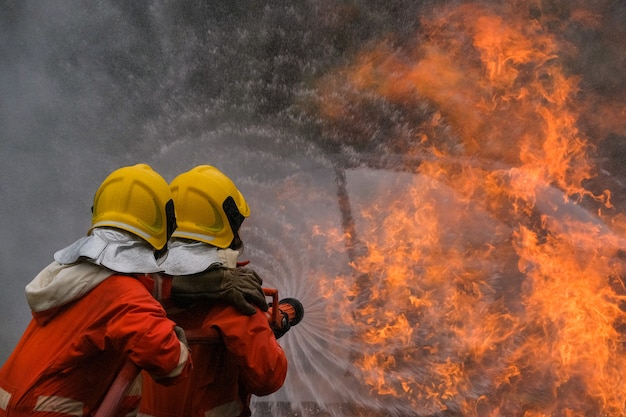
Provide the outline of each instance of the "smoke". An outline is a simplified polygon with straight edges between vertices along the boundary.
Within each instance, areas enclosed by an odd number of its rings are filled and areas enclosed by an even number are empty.
[[[31,317],[23,293],[24,286],[52,259],[52,253],[84,235],[88,227],[93,194],[103,177],[120,166],[142,162],[149,163],[168,180],[197,164],[214,164],[231,176],[249,197],[255,214],[247,224],[254,226],[255,216],[262,218],[263,210],[274,211],[273,202],[254,201],[256,191],[288,181],[303,168],[315,170],[326,163],[304,138],[298,116],[289,109],[308,91],[310,80],[343,56],[330,39],[321,43],[324,32],[338,32],[340,22],[335,20],[321,32],[314,30],[319,14],[331,9],[331,4],[320,8],[303,3],[238,1],[228,2],[147,2],[105,1],[92,4],[72,0],[53,2],[6,0],[0,20],[0,156],[1,226],[5,236],[0,253],[4,289],[0,294],[0,363],[7,358]],[[338,48],[347,48],[351,42],[346,41]],[[300,208],[297,217],[308,211]]]
[[[401,170],[425,155],[402,153],[424,133],[442,143],[455,135],[447,119],[436,118],[442,104],[426,100],[393,102],[337,84],[323,84],[381,45],[407,62],[420,42],[421,17],[435,8],[468,4],[491,6],[502,2],[378,0],[331,1],[241,1],[133,2],[114,0],[87,3],[76,0],[57,1],[3,0],[0,18],[0,226],[5,233],[0,252],[1,277],[4,288],[0,293],[0,364],[6,360],[31,317],[23,295],[24,286],[51,260],[54,252],[82,236],[88,228],[92,194],[106,174],[123,165],[147,162],[168,180],[197,164],[214,164],[226,172],[241,188],[252,206],[246,253],[271,284],[290,292],[281,295],[303,297],[305,310],[321,316],[323,304],[303,285],[316,274],[347,274],[349,259],[319,236],[342,226],[333,168],[372,167]],[[619,1],[516,1],[501,6],[525,11],[529,20],[541,21],[559,41],[568,75],[580,78],[578,97],[587,108],[578,124],[594,145],[599,174],[585,184],[595,190],[611,189],[615,213],[624,213],[626,176],[624,169],[624,41],[626,7]],[[340,118],[330,118],[316,107],[320,98],[329,93],[345,106]],[[366,194],[363,176],[351,176],[352,197]],[[283,342],[295,343],[297,327]],[[313,359],[302,368],[309,372],[317,365]]]

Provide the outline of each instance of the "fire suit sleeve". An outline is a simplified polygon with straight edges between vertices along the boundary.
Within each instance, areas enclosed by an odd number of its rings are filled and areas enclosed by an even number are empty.
[[[174,331],[175,323],[168,319],[163,308],[146,289],[142,283],[132,277],[115,275],[104,281],[108,287],[106,296],[110,311],[105,333],[106,342],[114,346],[116,350],[124,352],[135,364],[149,373],[160,383],[167,384],[173,383],[182,375],[186,373],[189,363],[189,357],[186,347],[178,339]]]
[[[234,356],[239,368],[240,380],[251,394],[259,396],[268,395],[280,389],[284,382],[286,376],[288,363],[285,353],[276,340],[270,327],[266,316],[259,308],[254,315],[244,315],[239,313],[231,306],[225,306],[213,320],[213,327],[218,328],[228,351]]]

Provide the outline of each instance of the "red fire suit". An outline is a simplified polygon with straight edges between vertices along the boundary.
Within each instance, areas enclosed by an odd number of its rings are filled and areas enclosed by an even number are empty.
[[[167,318],[162,306],[154,299],[140,280],[133,276],[111,275],[99,282],[78,299],[40,311],[33,311],[33,318],[12,354],[0,370],[0,417],[25,416],[37,415],[43,417],[88,416],[96,409],[125,359],[129,358],[140,367],[145,369],[161,383],[174,383],[188,375],[191,364],[187,359],[187,349],[180,343],[173,331],[175,324]]]
[[[197,305],[189,309],[170,314],[170,318],[190,334],[192,330],[203,329],[216,329],[220,339],[195,343],[190,339],[191,354],[194,365],[190,378],[174,386],[163,387],[156,384],[148,378],[144,378],[143,394],[138,417],[190,417],[203,416],[221,417],[250,416],[249,406],[251,395],[264,396],[275,392],[283,385],[287,370],[287,361],[284,351],[277,342],[269,325],[267,316],[259,308],[256,314],[249,316],[240,314],[234,307],[223,304]]]

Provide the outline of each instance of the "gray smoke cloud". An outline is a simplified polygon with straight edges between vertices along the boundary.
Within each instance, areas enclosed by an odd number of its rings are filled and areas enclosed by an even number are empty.
[[[22,292],[26,283],[52,259],[52,253],[83,235],[88,227],[92,195],[100,182],[111,171],[123,165],[147,162],[168,179],[200,162],[218,165],[246,187],[245,178],[261,182],[287,177],[299,169],[299,159],[312,160],[311,146],[304,136],[309,134],[289,109],[312,89],[311,81],[323,71],[345,61],[362,44],[383,32],[384,26],[404,14],[396,7],[388,11],[369,9],[366,4],[336,7],[330,3],[240,1],[224,2],[129,2],[112,0],[88,4],[72,0],[56,2],[4,0],[0,22],[0,156],[1,228],[6,232],[0,253],[3,289],[0,301],[0,362],[4,362],[31,317]],[[176,150],[191,142],[184,154]]]
[[[176,141],[192,141],[202,133],[217,129],[256,129],[251,108],[259,106],[259,99],[252,97],[261,86],[251,85],[261,69],[250,55],[258,53],[249,40],[258,35],[245,32],[243,24],[261,10],[261,4],[250,10],[242,2],[214,8],[198,1],[172,7],[165,2],[151,2],[140,6],[125,2],[100,2],[88,5],[78,1],[49,2],[5,1],[3,5],[0,76],[0,153],[2,227],[6,236],[0,253],[4,286],[0,302],[0,361],[4,362],[31,317],[23,295],[24,285],[52,259],[53,252],[83,235],[89,224],[91,198],[100,181],[111,171],[119,166],[141,162],[150,163],[168,179],[198,163],[217,164],[235,177],[247,175],[228,156],[234,149],[246,147],[246,141],[266,140],[258,137],[241,140],[238,134],[214,135],[211,141],[189,149],[172,160],[163,155],[164,149],[176,148]]]
[[[423,11],[438,4],[462,4],[458,1],[358,0],[349,2],[319,1],[187,1],[183,2],[107,0],[98,2],[3,0],[0,21],[0,223],[4,238],[0,244],[0,364],[6,360],[31,318],[23,288],[51,260],[54,252],[84,235],[88,227],[93,194],[104,177],[121,166],[147,162],[168,180],[199,163],[216,165],[234,179],[248,199],[254,214],[245,224],[248,229],[247,254],[271,284],[292,292],[285,296],[308,296],[290,279],[324,271],[330,275],[350,272],[345,253],[330,255],[323,244],[310,237],[314,228],[342,229],[333,168],[338,159],[348,167],[380,164],[390,152],[398,109],[385,104],[360,101],[347,125],[328,126],[311,107],[321,77],[350,63],[362,51],[385,38],[400,50],[412,43]],[[582,90],[623,102],[625,86],[623,40],[626,7],[619,2],[547,1],[544,9],[529,5],[530,14],[551,13],[555,19],[570,19],[581,6],[592,7],[603,23],[592,30],[571,24],[563,35],[579,51],[569,64],[571,72],[582,76]],[[625,207],[624,135],[623,122],[615,121],[616,128],[603,132],[591,111],[580,124],[598,133],[598,155],[603,164],[603,180],[613,191],[617,207]],[[352,195],[367,194],[366,185],[348,176]]]

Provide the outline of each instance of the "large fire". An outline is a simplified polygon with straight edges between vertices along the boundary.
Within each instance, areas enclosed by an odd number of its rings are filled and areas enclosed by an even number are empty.
[[[586,108],[577,97],[580,79],[565,69],[563,54],[575,54],[574,47],[549,29],[551,24],[515,4],[490,8],[476,4],[436,9],[421,19],[420,30],[411,46],[385,41],[362,53],[354,64],[324,79],[319,107],[331,138],[367,152],[403,155],[393,168],[410,174],[400,194],[380,196],[379,203],[357,208],[359,241],[366,247],[352,256],[353,275],[323,279],[320,286],[341,323],[348,323],[361,352],[352,359],[361,379],[379,398],[405,402],[421,416],[449,412],[470,416],[626,416],[626,386],[622,375],[626,365],[624,294],[624,217],[612,206],[610,189],[590,189],[585,182],[597,175],[593,141],[577,127]],[[570,23],[598,25],[598,17],[579,8],[570,14]],[[380,121],[375,114],[376,106],[383,106],[395,120]],[[375,142],[382,129],[388,140]],[[333,235],[348,242],[351,237],[340,233]]]

